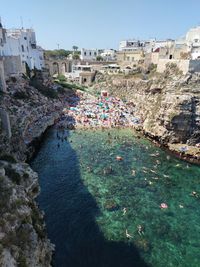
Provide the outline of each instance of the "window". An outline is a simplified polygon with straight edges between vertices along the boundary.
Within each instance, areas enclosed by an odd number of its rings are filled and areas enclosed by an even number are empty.
[[[85,51],[84,53],[85,57],[87,54]]]
[[[22,52],[24,52],[24,47],[25,46],[21,45]]]
[[[98,55],[96,54],[98,53],[94,52],[94,56]]]
[[[24,37],[24,40],[27,40],[27,37]]]
[[[90,51],[89,53],[90,57],[92,54]]]

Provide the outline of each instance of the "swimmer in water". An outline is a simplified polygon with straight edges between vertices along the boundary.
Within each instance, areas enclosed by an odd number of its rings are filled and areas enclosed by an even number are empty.
[[[128,238],[132,238],[134,236],[131,236],[128,232],[126,228],[126,237]]]
[[[196,193],[198,192],[193,191],[191,194],[192,196],[198,198],[200,196]]]
[[[127,211],[127,208],[123,208],[123,215],[125,215]]]
[[[140,225],[137,226],[138,234],[140,235],[144,235],[144,230],[143,232],[144,228]]]

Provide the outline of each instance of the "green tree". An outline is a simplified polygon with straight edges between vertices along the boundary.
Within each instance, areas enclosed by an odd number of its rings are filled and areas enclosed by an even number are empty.
[[[103,57],[101,56],[97,56],[96,59],[98,61],[103,61]]]
[[[50,57],[68,57],[71,52],[72,51],[61,49],[57,50],[46,50],[45,52],[45,56]]]
[[[80,58],[79,54],[75,53],[74,55],[73,53],[73,59],[75,60],[79,60]]]

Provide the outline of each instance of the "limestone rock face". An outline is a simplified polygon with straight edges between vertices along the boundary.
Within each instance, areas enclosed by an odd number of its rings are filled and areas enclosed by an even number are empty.
[[[18,161],[23,161],[27,160],[27,155],[31,155],[34,149],[34,147],[29,146],[33,140],[40,138],[45,131],[48,127],[53,125],[55,120],[59,118],[62,112],[65,95],[62,95],[58,98],[48,98],[35,88],[29,85],[28,82],[22,79],[15,83],[9,82],[8,93],[0,97],[0,108],[8,113],[10,118],[12,137],[8,139],[0,128],[0,158],[2,154],[9,154],[15,157]]]
[[[143,129],[147,134],[163,144],[172,143],[186,143],[189,145],[194,145],[200,142],[200,76],[197,74],[183,76],[179,75],[173,75],[173,73],[169,73],[169,77],[166,73],[163,75],[158,75],[150,79],[145,80],[134,78],[113,77],[105,79],[100,85],[98,84],[97,88],[106,89],[112,94],[114,95],[133,102],[135,106],[134,111],[135,116],[141,118],[143,125]]]
[[[0,207],[0,266],[7,267],[5,266],[14,267],[20,266],[41,267],[47,267],[51,266],[51,261],[53,246],[47,238],[46,236],[45,227],[43,220],[43,215],[39,210],[34,200],[39,192],[38,177],[36,173],[32,171],[28,164],[22,163],[13,164],[5,161],[0,161],[0,200],[1,198]]]

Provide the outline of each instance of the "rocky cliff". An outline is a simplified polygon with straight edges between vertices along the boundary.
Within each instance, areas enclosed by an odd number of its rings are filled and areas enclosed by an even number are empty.
[[[46,237],[45,228],[43,221],[43,215],[39,210],[33,199],[39,194],[38,178],[37,174],[32,171],[28,164],[22,163],[11,163],[3,161],[0,161],[0,266],[19,267],[24,267],[28,266],[35,267],[46,267],[50,266],[51,258],[53,247],[50,242]]]
[[[142,122],[142,128],[144,133],[160,143],[176,150],[176,143],[177,145],[177,151],[179,151],[180,145],[185,144],[188,151],[191,150],[194,157],[200,160],[200,149],[196,146],[200,141],[200,74],[188,74],[184,76],[174,68],[169,67],[164,74],[155,74],[148,78],[148,75],[144,75],[139,78],[134,76],[125,78],[122,76],[109,76],[101,78],[101,82],[96,84],[95,87],[98,90],[103,89],[108,90],[111,94],[122,98],[132,102],[135,106],[134,110],[135,116],[140,118]]]
[[[39,90],[29,84],[29,80],[20,79],[14,82],[10,81],[6,84],[8,84],[8,93],[0,95],[0,108],[4,110],[8,113],[10,120],[11,125],[12,137],[8,139],[4,131],[0,131],[0,140],[3,142],[0,142],[0,158],[2,154],[10,154],[16,158],[17,160],[24,161],[27,159],[27,155],[31,154],[33,147],[30,146],[31,142],[35,139],[40,137],[43,132],[50,126],[54,124],[54,122],[60,115],[62,111],[63,103],[63,99],[64,95],[60,94],[56,95],[50,95],[50,98],[46,94],[45,87]],[[41,87],[40,83],[37,85]],[[45,94],[42,92],[45,91]]]
[[[62,111],[64,101],[70,93],[62,90],[60,92],[51,90],[47,87],[43,85],[41,81],[37,81],[32,85],[28,79],[19,78],[18,80],[14,79],[7,80],[8,90],[6,94],[0,92],[0,108],[4,110],[9,116],[11,124],[12,137],[8,138],[5,131],[0,127],[0,266],[5,267],[46,267],[51,266],[51,262],[53,246],[47,238],[42,212],[38,208],[34,199],[39,194],[38,175],[32,171],[28,164],[24,163],[34,152],[35,144],[48,127],[54,124],[55,120],[59,117]]]

